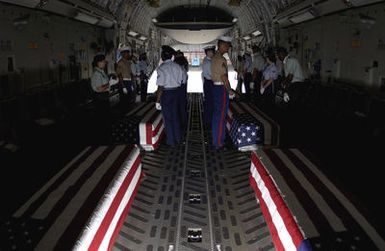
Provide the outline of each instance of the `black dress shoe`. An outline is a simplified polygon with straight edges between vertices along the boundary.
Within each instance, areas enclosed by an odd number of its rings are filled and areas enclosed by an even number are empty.
[[[214,146],[214,149],[218,151],[221,150],[225,149],[224,148],[224,145],[220,145],[222,146]]]

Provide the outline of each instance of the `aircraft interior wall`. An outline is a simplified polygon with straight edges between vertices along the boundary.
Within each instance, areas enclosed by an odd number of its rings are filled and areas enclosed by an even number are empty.
[[[25,91],[31,88],[40,86],[51,83],[64,83],[84,78],[88,78],[92,72],[91,64],[93,57],[97,51],[97,47],[103,46],[104,42],[104,32],[102,28],[75,21],[56,15],[29,9],[21,7],[4,4],[0,4],[0,10],[2,14],[1,31],[0,38],[1,42],[0,57],[0,75],[8,75],[11,79],[13,74],[17,81],[10,80],[9,83],[13,85],[8,88],[17,93]],[[13,61],[13,66],[10,66],[10,60]],[[16,93],[7,93],[11,96]]]
[[[328,82],[336,80],[358,85],[372,89],[380,89],[381,79],[385,77],[385,40],[382,23],[385,21],[385,3],[382,3],[356,9],[349,10],[290,27],[281,30],[279,44],[292,49],[292,53],[302,62],[303,68],[307,70],[308,75],[313,73],[312,66],[317,60],[321,59],[321,77],[324,82]]]

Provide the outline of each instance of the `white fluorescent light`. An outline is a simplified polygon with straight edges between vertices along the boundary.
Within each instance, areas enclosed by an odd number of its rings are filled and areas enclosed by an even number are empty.
[[[134,37],[138,35],[138,33],[130,30],[128,33],[128,35],[129,35]]]
[[[234,23],[238,21],[238,18],[234,17],[232,20],[233,24]]]
[[[245,40],[249,40],[251,38],[248,34],[247,36],[244,36],[243,39]]]
[[[115,22],[110,20],[103,18],[101,19],[100,19],[97,25],[100,26],[107,28],[111,28],[113,25],[114,23]]]
[[[144,36],[140,36],[139,39],[141,40],[145,40],[148,39]]]
[[[157,23],[158,22],[156,18],[152,18],[152,22]]]
[[[304,12],[298,15],[294,16],[288,19],[293,23],[298,23],[306,21],[314,18],[315,16],[309,11],[305,11],[307,12]]]
[[[91,24],[96,24],[99,20],[99,19],[93,16],[91,16],[81,12],[78,12],[76,16],[74,18],[77,20]]]
[[[255,31],[251,34],[254,36],[258,36],[262,34],[259,30]]]

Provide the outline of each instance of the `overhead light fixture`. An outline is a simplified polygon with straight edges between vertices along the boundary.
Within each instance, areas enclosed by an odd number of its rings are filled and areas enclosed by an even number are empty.
[[[17,18],[13,20],[13,25],[15,26],[24,25],[28,24],[30,16],[30,14],[26,14],[28,15],[25,15],[21,17]]]
[[[159,22],[158,21],[156,18],[152,18],[152,22],[155,23]]]
[[[138,35],[138,33],[130,30],[128,33],[128,35],[129,35],[134,37]]]
[[[99,20],[99,19],[93,16],[91,16],[81,12],[78,12],[74,18],[74,19],[94,25],[95,24],[100,21]]]
[[[248,35],[247,35],[242,38],[245,40],[249,40],[251,37]]]
[[[147,39],[145,36],[140,36],[139,39],[143,41]]]
[[[102,18],[102,20],[101,18],[97,24],[99,26],[106,28],[111,28],[113,26],[114,22],[114,21],[104,18]]]
[[[314,18],[315,16],[312,12],[308,11],[304,12],[300,14],[289,18],[288,20],[293,23],[298,23],[306,21]]]
[[[234,17],[232,20],[233,24],[234,23],[238,21],[238,18]]]
[[[258,36],[262,34],[259,30],[257,30],[253,32],[252,35],[254,36]]]
[[[360,20],[362,23],[372,25],[376,23],[376,19],[374,18],[361,13],[359,14]]]

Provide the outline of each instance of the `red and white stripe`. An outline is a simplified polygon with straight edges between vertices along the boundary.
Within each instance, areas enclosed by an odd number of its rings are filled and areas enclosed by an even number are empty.
[[[297,149],[287,149],[272,148],[268,149],[259,149],[251,153],[250,182],[260,203],[261,209],[271,233],[275,245],[277,250],[312,250],[306,247],[309,239],[322,239],[332,246],[337,237],[343,233],[347,240],[359,239],[371,242],[367,244],[368,249],[373,250],[374,245],[382,251],[385,247],[385,241],[368,220],[361,214],[357,208],[337,187],[332,181],[328,179],[314,163],[304,152]]]
[[[256,195],[260,203],[262,211],[272,236],[274,244],[278,251],[297,251],[304,238],[293,216],[282,198],[278,189],[276,186],[274,181],[261,162],[255,152],[252,152],[252,158],[250,170],[250,182],[256,193]]]
[[[74,248],[78,250],[110,250],[132,203],[138,189],[142,175],[141,158],[139,148],[132,145],[118,145],[114,146],[108,146],[88,147],[77,156],[55,175],[18,210],[12,216],[28,223],[31,233],[35,231],[40,234],[33,235],[34,250],[55,250],[59,248],[65,250],[70,250]],[[45,227],[37,229],[33,222],[40,222]]]
[[[161,112],[155,109],[155,103],[151,103],[152,105],[152,109],[150,109],[141,121],[139,125],[139,138],[140,145],[144,150],[149,151],[153,151],[158,147],[161,140],[164,134],[164,127],[163,118]]]
[[[103,198],[98,205],[75,245],[74,250],[111,250],[117,235],[131,205],[137,190],[142,173],[140,152],[138,148],[134,148],[134,149],[120,170],[116,175],[114,181],[110,185]]]

